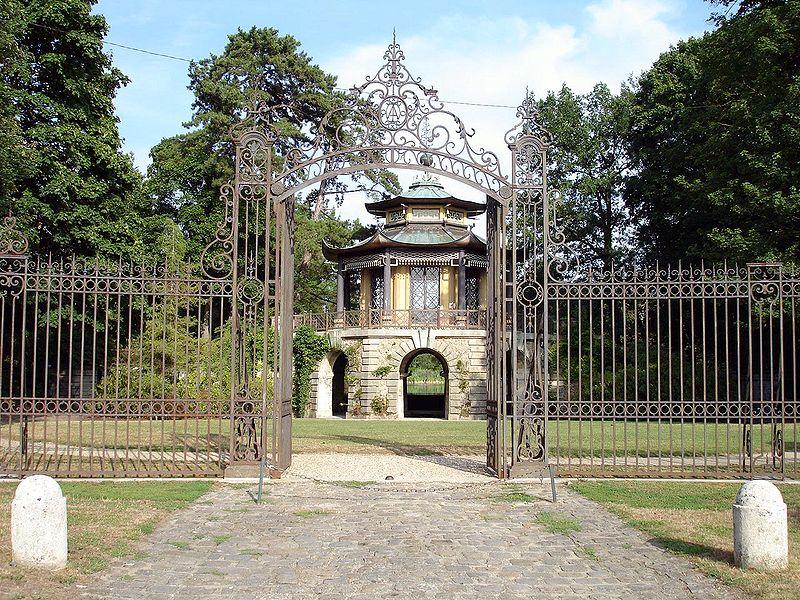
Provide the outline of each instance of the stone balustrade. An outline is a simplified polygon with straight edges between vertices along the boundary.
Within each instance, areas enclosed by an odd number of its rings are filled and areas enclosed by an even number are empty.
[[[408,328],[449,328],[486,329],[486,308],[465,310],[451,309],[431,309],[387,310],[379,309],[338,311],[298,314],[294,316],[294,327],[309,326],[317,331],[325,331],[333,329],[352,328],[374,329],[391,327]]]

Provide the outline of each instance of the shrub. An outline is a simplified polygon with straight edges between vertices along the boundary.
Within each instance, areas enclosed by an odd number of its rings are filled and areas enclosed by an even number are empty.
[[[388,399],[382,396],[375,396],[371,402],[371,406],[372,414],[379,416],[385,416],[388,412],[389,404]]]
[[[309,400],[311,385],[310,380],[311,374],[317,366],[319,362],[327,353],[330,349],[330,344],[327,338],[318,334],[310,326],[301,326],[295,331],[294,340],[294,372],[292,406],[293,414],[299,417],[305,415]]]

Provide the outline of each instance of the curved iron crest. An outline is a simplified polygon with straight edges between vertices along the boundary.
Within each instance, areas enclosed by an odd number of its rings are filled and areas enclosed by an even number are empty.
[[[394,38],[384,54],[385,65],[361,84],[351,88],[340,105],[328,112],[305,140],[300,142],[282,156],[273,158],[273,177],[268,176],[267,151],[283,135],[278,119],[294,110],[291,105],[270,106],[263,101],[248,111],[246,119],[232,128],[232,140],[243,149],[241,163],[237,165],[241,183],[268,185],[273,199],[280,201],[314,182],[354,171],[388,168],[412,169],[436,173],[455,179],[480,190],[504,203],[512,196],[513,182],[503,171],[497,153],[473,145],[474,129],[467,127],[459,116],[445,108],[436,90],[423,84],[421,78],[413,76],[404,63],[405,55]],[[544,149],[549,141],[549,136],[540,125],[532,103],[527,103],[517,109],[520,124],[506,134],[506,140],[512,150]],[[529,164],[535,168],[535,160]]]

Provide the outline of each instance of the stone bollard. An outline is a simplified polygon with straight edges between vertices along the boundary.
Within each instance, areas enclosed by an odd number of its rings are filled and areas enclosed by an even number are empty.
[[[743,484],[734,502],[733,508],[734,562],[739,568],[766,571],[785,570],[788,566],[788,540],[787,507],[778,488],[768,481],[756,480]]]
[[[15,565],[54,570],[64,568],[67,561],[67,520],[66,501],[57,482],[48,476],[36,475],[23,479],[18,486],[12,504],[11,529],[12,553],[12,561]]]

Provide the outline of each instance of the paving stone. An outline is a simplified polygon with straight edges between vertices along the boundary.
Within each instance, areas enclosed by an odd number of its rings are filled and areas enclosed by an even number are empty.
[[[256,507],[242,487],[221,485],[192,507],[173,516],[140,545],[147,558],[137,561],[119,560],[89,584],[84,596],[104,598],[258,599],[275,598],[401,598],[573,598],[735,598],[739,594],[694,571],[689,563],[650,543],[642,533],[626,529],[621,521],[600,507],[562,487],[557,507],[548,502],[549,485],[524,485],[526,491],[539,499],[533,503],[509,504],[494,499],[504,490],[502,482],[425,483],[421,484],[380,483],[358,488],[300,479],[274,481],[267,486],[268,503]],[[569,515],[581,522],[581,530],[565,535],[549,533],[534,520],[543,511]],[[212,540],[221,535],[232,536],[218,545]],[[174,548],[173,541],[186,541],[186,549]],[[597,559],[585,555],[586,546],[596,551]],[[498,516],[502,520],[486,519],[486,515]]]

